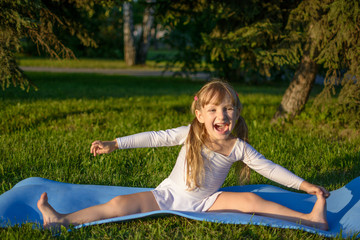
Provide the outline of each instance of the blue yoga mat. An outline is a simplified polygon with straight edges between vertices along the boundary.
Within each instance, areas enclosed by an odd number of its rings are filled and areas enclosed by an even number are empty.
[[[94,205],[104,203],[116,196],[152,190],[149,188],[138,188],[111,186],[87,185],[71,184],[58,182],[41,178],[28,178],[18,183],[10,190],[0,195],[0,227],[6,227],[29,222],[34,223],[42,223],[42,216],[36,205],[39,198],[43,192],[47,192],[49,197],[49,203],[57,210],[64,213],[76,211]],[[327,200],[327,213],[330,231],[324,231],[282,220],[248,214],[223,212],[209,213],[186,212],[180,211],[157,211],[120,217],[93,222],[78,226],[76,228],[98,224],[123,221],[157,215],[172,214],[196,220],[232,224],[245,224],[262,225],[280,228],[301,229],[305,231],[328,237],[334,237],[338,235],[345,237],[360,237],[360,176],[340,189],[331,192],[331,196]],[[223,188],[222,191],[243,192],[252,192],[257,194],[265,199],[277,202],[295,210],[303,212],[310,212],[316,200],[316,196],[300,193],[290,192],[274,186],[266,185],[249,185],[245,186],[236,186]]]

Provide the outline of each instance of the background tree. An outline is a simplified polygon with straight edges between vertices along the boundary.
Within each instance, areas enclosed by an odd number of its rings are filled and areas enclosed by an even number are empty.
[[[123,5],[123,11],[124,31],[124,58],[125,62],[128,66],[132,66],[136,64],[136,49],[134,33],[133,14],[132,6],[130,2],[124,2]]]
[[[211,67],[215,69],[217,75],[231,81],[260,81],[263,79],[271,77],[271,65],[263,62],[261,52],[274,48],[278,42],[286,25],[287,19],[291,10],[296,7],[299,1],[271,1],[261,2],[254,0],[240,1],[190,1],[182,0],[169,6],[165,6],[163,11],[166,11],[164,23],[172,29],[168,37],[168,42],[175,48],[179,49],[178,54],[174,59],[178,64],[183,57],[184,62],[183,70],[195,71],[207,69]],[[197,63],[189,65],[187,56],[194,57]],[[200,65],[198,59],[208,63]]]
[[[273,119],[293,117],[300,113],[308,99],[309,94],[319,69],[323,69],[322,73],[326,75],[328,79],[334,79],[332,76],[344,71],[348,72],[342,82],[347,87],[341,88],[349,94],[340,93],[340,96],[354,96],[349,100],[342,100],[342,102],[352,102],[352,109],[356,110],[355,116],[359,116],[359,98],[360,94],[359,81],[354,81],[354,77],[359,79],[359,58],[360,52],[359,33],[359,1],[326,0],[302,1],[272,1],[260,2],[252,0],[238,2],[228,1],[217,2],[200,0],[190,2],[183,0],[168,8],[167,18],[173,25],[172,35],[186,24],[188,29],[197,24],[203,15],[207,17],[207,22],[193,35],[189,35],[187,46],[194,44],[191,48],[180,48],[182,53],[176,56],[186,56],[186,52],[195,52],[210,65],[215,68],[220,75],[231,81],[251,79],[267,79],[278,78],[288,69],[295,72],[291,83],[284,95],[279,109]],[[328,96],[334,85],[329,80],[324,91],[320,96]],[[182,17],[176,19],[176,13]],[[346,105],[342,104],[343,109],[347,109]],[[201,40],[197,37],[200,33]],[[193,67],[199,66],[193,63]]]
[[[22,1],[0,0],[0,22],[2,23],[0,29],[0,82],[3,89],[8,88],[11,84],[15,86],[19,85],[23,89],[29,89],[31,83],[26,79],[16,63],[15,54],[21,49],[21,42],[23,38],[28,38],[35,44],[38,51],[45,51],[49,56],[57,58],[71,58],[75,56],[72,50],[65,46],[56,34],[56,29],[63,29],[67,31],[72,35],[76,35],[85,46],[97,46],[91,38],[89,34],[80,22],[77,21],[76,8],[79,11],[83,10],[89,12],[89,7],[93,1],[70,1],[65,4],[55,0],[51,1],[33,0],[35,1]],[[70,9],[73,10],[70,15]]]
[[[124,60],[128,66],[132,66],[138,64],[145,64],[148,50],[149,50],[151,37],[151,31],[154,21],[154,16],[155,0],[146,0],[142,2],[124,2],[123,5],[124,36]],[[145,6],[143,13],[143,18],[140,33],[138,33],[138,36],[134,36],[134,32],[133,9],[133,4]]]
[[[354,114],[359,116],[360,85],[359,81],[354,80],[360,78],[360,10],[358,1],[343,1],[339,0],[313,1],[302,1],[297,8],[292,11],[285,30],[287,38],[282,41],[276,51],[272,52],[269,61],[271,61],[274,55],[282,52],[281,58],[287,59],[287,54],[293,52],[299,52],[295,59],[295,63],[301,58],[299,66],[289,87],[286,91],[278,110],[273,119],[275,120],[280,117],[291,117],[297,114],[303,109],[308,97],[319,66],[326,70],[327,83],[323,92],[317,99],[317,104],[324,103],[324,96],[330,96],[329,91],[340,81],[334,82],[333,79],[342,79],[342,85],[344,86],[341,91],[339,100],[344,99],[345,95],[352,99],[345,100],[353,105],[352,109],[357,110]],[[347,72],[344,78],[338,73]],[[342,104],[338,105],[341,108],[350,108]],[[358,116],[356,121],[360,124]]]

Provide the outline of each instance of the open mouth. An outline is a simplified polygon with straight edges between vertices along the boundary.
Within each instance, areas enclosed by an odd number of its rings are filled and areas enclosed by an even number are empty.
[[[229,124],[225,123],[221,124],[215,124],[214,126],[216,130],[217,131],[221,133],[224,133],[228,131],[229,129]]]

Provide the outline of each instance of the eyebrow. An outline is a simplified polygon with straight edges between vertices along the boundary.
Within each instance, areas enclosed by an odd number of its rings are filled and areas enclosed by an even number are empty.
[[[204,106],[205,108],[206,106],[210,108],[212,107],[216,107],[220,105],[212,104],[208,104]],[[228,105],[224,105],[224,107],[230,107],[228,106],[235,107],[235,105],[231,104],[226,104]]]

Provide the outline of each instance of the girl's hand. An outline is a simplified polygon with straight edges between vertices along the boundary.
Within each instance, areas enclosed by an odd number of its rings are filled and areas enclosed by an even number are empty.
[[[327,198],[330,196],[330,193],[324,188],[323,187],[312,184],[306,181],[303,181],[300,186],[300,190],[307,192],[308,194],[317,195],[321,195]]]
[[[110,153],[117,149],[118,148],[116,139],[113,141],[95,141],[93,142],[91,147],[90,152],[95,156],[106,153]]]

